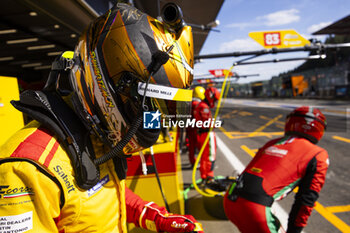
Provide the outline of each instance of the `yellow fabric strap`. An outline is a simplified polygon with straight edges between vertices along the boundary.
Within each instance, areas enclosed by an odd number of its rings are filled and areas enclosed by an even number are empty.
[[[192,101],[192,90],[182,89],[178,89],[173,99],[173,100],[178,101]]]

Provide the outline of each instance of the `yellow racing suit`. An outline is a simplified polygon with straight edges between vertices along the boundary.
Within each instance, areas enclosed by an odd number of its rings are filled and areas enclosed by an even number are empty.
[[[48,131],[40,126],[39,122],[33,121],[10,138],[0,149],[0,232],[38,232],[42,233],[51,232],[127,232],[126,227],[125,184],[124,180],[119,180],[112,160],[100,165],[100,181],[92,188],[88,190],[82,190],[76,184],[70,159],[55,137]],[[95,156],[99,156],[98,151]]]

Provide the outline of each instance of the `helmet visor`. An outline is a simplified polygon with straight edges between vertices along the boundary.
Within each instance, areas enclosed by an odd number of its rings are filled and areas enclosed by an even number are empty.
[[[138,93],[142,96],[150,97],[152,101],[153,106],[155,109],[159,109],[162,114],[166,117],[175,118],[184,118],[188,117],[191,113],[192,90],[188,89],[183,89],[154,84],[148,84],[146,92],[145,90],[146,83],[142,82],[139,82],[138,87]]]

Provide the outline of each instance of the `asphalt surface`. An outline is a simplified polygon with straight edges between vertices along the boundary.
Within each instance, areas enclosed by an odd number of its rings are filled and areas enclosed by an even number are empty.
[[[326,115],[328,125],[326,133],[318,145],[326,149],[330,157],[330,166],[327,173],[326,182],[321,192],[316,206],[309,220],[308,225],[303,232],[318,232],[327,233],[350,232],[350,169],[350,158],[349,154],[350,148],[350,101],[325,100],[255,99],[226,99],[220,111],[220,116],[224,121],[222,128],[216,130],[218,141],[217,158],[214,171],[216,176],[235,176],[247,165],[258,148],[273,138],[280,137],[283,133],[284,119],[289,112],[297,106],[306,105],[318,107]],[[208,211],[204,202],[208,200],[193,189],[189,189],[186,205],[186,212],[195,216],[202,224],[206,233],[228,232],[233,233],[240,231],[229,221],[212,216],[222,213],[222,206],[220,202],[220,198],[212,199],[217,205],[216,210],[212,208]],[[289,211],[294,199],[293,193],[273,206],[282,224],[286,225]],[[192,169],[190,171],[187,153],[181,154],[183,169],[183,176],[185,188],[191,184]],[[195,176],[199,179],[199,169]]]

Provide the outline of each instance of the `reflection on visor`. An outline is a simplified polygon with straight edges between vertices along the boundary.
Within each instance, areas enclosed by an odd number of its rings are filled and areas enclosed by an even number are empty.
[[[190,116],[191,112],[192,90],[182,89],[153,84],[148,84],[146,93],[146,97],[152,97],[152,102],[155,108],[160,110],[165,117],[174,118],[187,118]],[[146,83],[139,82],[138,87],[138,93],[143,96],[144,94]]]

